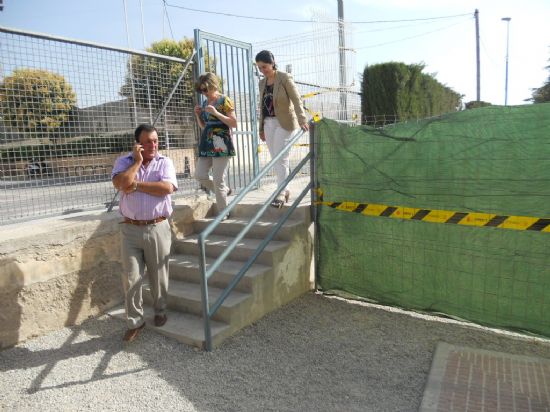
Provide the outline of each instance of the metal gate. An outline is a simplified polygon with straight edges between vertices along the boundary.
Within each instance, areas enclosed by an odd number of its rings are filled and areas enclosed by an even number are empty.
[[[222,81],[221,92],[231,98],[235,104],[235,113],[237,120],[237,128],[233,134],[237,155],[231,159],[228,171],[229,186],[237,192],[255,177],[259,171],[257,133],[256,84],[253,74],[253,67],[252,45],[195,29],[194,36],[197,59],[195,78],[206,72],[214,72]],[[197,102],[202,102],[205,96],[197,95]]]

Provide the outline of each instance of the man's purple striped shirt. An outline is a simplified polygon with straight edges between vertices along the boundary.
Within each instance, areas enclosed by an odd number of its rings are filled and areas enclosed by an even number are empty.
[[[128,218],[136,220],[151,220],[163,216],[168,218],[171,214],[173,209],[170,195],[160,197],[137,191],[129,194],[121,193],[121,197],[119,205],[119,210],[122,215]],[[167,181],[173,184],[176,191],[178,187],[175,169],[172,160],[167,157],[158,154],[151,161],[146,168],[142,165],[139,170],[136,177],[138,181],[149,182]],[[111,176],[113,179],[116,175],[125,171],[135,162],[132,153],[119,157],[115,162]]]

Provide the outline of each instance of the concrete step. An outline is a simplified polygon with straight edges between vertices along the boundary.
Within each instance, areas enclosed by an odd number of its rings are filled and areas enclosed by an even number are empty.
[[[224,339],[307,290],[309,283],[303,279],[310,274],[304,273],[304,267],[308,267],[310,258],[296,251],[308,250],[310,214],[309,198],[300,204],[272,241],[265,248],[211,320],[213,347],[218,346]],[[170,282],[168,292],[168,322],[161,328],[154,327],[151,294],[148,286],[143,287],[147,323],[154,330],[190,345],[204,347],[204,327],[203,323],[197,234],[206,228],[213,219],[205,218],[193,221],[192,226],[195,234],[173,242],[173,251],[170,257]],[[213,304],[241,268],[243,263],[250,258],[288,208],[288,204],[281,209],[268,207],[259,222],[255,223],[244,237],[208,281],[209,305]],[[231,213],[231,218],[221,223],[206,241],[206,263],[208,267],[224,251],[261,207],[260,194],[251,193],[251,198],[244,198]],[[213,213],[213,207],[206,215],[210,217]],[[296,249],[289,249],[291,243]],[[124,319],[124,309],[120,316]]]
[[[249,223],[250,219],[243,217],[233,217],[220,223],[213,232],[218,235],[235,236],[240,233],[245,226]],[[254,224],[245,235],[246,238],[253,238],[264,239],[273,229],[277,222],[273,220],[261,220]],[[305,222],[294,220],[288,220],[280,229],[273,239],[278,240],[290,240],[297,230],[303,229]],[[195,233],[200,233],[211,223],[213,219],[206,218],[196,220],[193,224]]]
[[[201,317],[188,313],[183,313],[169,310],[166,312],[168,320],[162,327],[154,327],[154,313],[153,309],[149,307],[144,307],[146,327],[171,338],[173,338],[188,345],[204,348],[205,343],[204,334],[204,325]],[[214,346],[218,346],[229,334],[230,330],[229,325],[223,322],[211,321],[211,332]],[[123,306],[110,310],[107,314],[117,319],[126,320],[125,310]]]
[[[202,316],[201,292],[201,288],[200,284],[187,282],[176,280],[169,281],[168,298],[168,306],[171,310],[190,313],[197,316]],[[213,320],[231,323],[232,318],[241,318],[252,301],[252,295],[249,293],[241,292],[233,290],[216,313],[212,318]],[[209,303],[211,307],[223,291],[223,289],[208,286]],[[149,286],[145,284],[143,292],[144,301],[149,305],[153,305]]]
[[[199,268],[199,260],[197,255],[188,255],[179,254],[175,255],[171,255],[169,263],[170,269],[170,279],[185,281],[192,283],[200,284],[201,278],[201,274]],[[238,272],[242,268],[243,262],[225,260],[220,266],[216,272],[210,277],[208,282],[210,287],[225,288]],[[253,264],[248,270],[234,290],[245,292],[251,292],[256,281],[271,271],[269,266],[258,264]],[[206,262],[208,268],[215,259],[207,257]]]
[[[272,240],[261,253],[255,263],[271,266],[274,260],[281,256],[289,245],[289,241]],[[239,243],[235,249],[230,253],[229,257],[231,260],[242,261],[248,260],[256,250],[261,241],[260,239],[254,239],[244,238]],[[215,235],[213,233],[206,241],[206,256],[212,257],[216,257],[220,255],[234,239],[232,236]],[[199,252],[197,235],[193,235],[183,239],[179,239],[174,242],[174,252],[179,254],[194,255],[198,255]]]
[[[236,206],[231,213],[231,218],[244,218],[249,219],[257,213],[261,206],[259,203],[248,203],[244,201]],[[290,219],[297,221],[308,222],[310,221],[310,208],[309,204],[305,203],[299,205],[294,211],[291,216]],[[275,221],[285,213],[288,208],[290,203],[286,203],[283,207],[279,209],[271,207],[268,207],[262,216],[260,220],[271,221]]]

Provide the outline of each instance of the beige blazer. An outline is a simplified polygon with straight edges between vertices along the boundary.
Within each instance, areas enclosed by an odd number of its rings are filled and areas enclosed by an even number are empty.
[[[273,100],[275,116],[283,128],[288,131],[294,130],[307,123],[307,119],[303,109],[301,100],[294,83],[290,74],[284,72],[276,71],[275,79],[273,87]],[[267,79],[264,78],[259,81],[260,107],[263,101]],[[263,111],[260,109],[260,132],[264,131],[264,120]]]

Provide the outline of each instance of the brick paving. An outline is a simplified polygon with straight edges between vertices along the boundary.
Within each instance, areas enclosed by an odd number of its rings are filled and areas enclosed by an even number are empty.
[[[550,359],[517,355],[455,346],[444,343],[439,343],[435,353],[420,410],[424,412],[433,411],[441,412],[456,411],[522,411],[543,411],[550,412]]]

